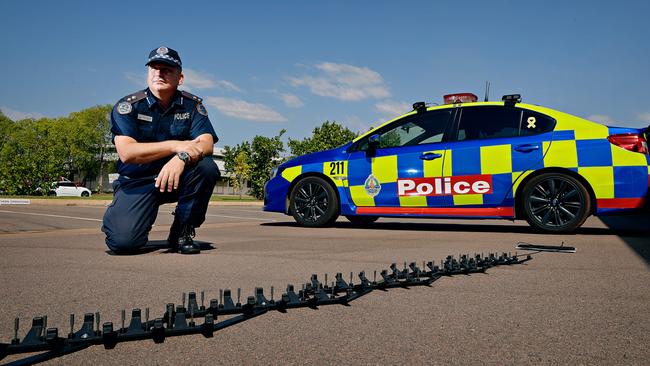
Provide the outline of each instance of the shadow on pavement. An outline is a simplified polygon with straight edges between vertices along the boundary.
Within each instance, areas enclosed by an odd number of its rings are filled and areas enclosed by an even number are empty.
[[[176,252],[170,250],[166,240],[151,240],[143,247],[139,249],[127,252],[121,253],[116,253],[111,250],[107,250],[106,253],[113,256],[132,255],[140,255],[149,253],[163,249],[166,249],[161,253],[168,254],[175,254]],[[201,251],[207,251],[216,249],[212,244],[212,243],[195,240],[194,242],[200,245]]]
[[[540,233],[528,226],[500,225],[488,224],[468,224],[446,223],[432,223],[426,222],[418,223],[410,222],[406,223],[394,222],[383,222],[379,221],[365,227],[356,226],[348,222],[341,221],[335,223],[334,227],[342,229],[363,229],[384,230],[429,231],[458,232],[481,232],[512,233],[531,234]],[[642,238],[650,236],[650,229],[642,226],[634,227],[619,227],[614,226],[607,228],[596,228],[582,227],[570,234],[562,233],[558,234],[544,233],[548,235],[613,235],[629,237],[633,238],[638,237]],[[261,223],[262,226],[290,227],[300,227],[297,223],[288,221],[284,222]],[[390,220],[390,218],[383,218],[379,220]]]
[[[632,236],[634,235],[619,235],[623,241],[641,257],[645,260],[646,264],[650,266],[650,212],[645,212],[633,215],[617,216],[607,216],[599,217],[600,220],[612,230],[616,231],[619,230],[625,231],[632,230],[642,233],[642,235]]]

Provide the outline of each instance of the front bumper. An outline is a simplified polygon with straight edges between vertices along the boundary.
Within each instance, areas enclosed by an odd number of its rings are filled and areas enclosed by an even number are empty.
[[[263,211],[287,213],[288,212],[287,207],[288,190],[291,184],[285,179],[280,176],[277,176],[266,182],[264,189],[264,202]]]

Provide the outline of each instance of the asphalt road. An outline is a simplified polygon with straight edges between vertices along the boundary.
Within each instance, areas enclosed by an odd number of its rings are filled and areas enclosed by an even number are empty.
[[[517,241],[558,246],[561,242],[578,248],[575,254],[541,253],[525,265],[493,268],[485,274],[444,278],[427,287],[373,292],[347,306],[330,306],[269,313],[216,333],[211,340],[198,335],[168,339],[163,345],[147,341],[119,344],[113,351],[97,346],[47,362],[52,365],[227,364],[477,364],[500,365],[550,364],[647,365],[650,358],[650,215],[641,215],[604,219],[590,218],[582,229],[571,235],[543,235],[532,232],[525,222],[495,221],[381,219],[369,229],[354,228],[341,218],[333,228],[311,229],[297,227],[291,217],[263,212],[256,206],[210,206],[205,224],[196,233],[205,250],[197,257],[167,253],[163,246],[171,221],[172,206],[163,206],[150,236],[150,249],[136,256],[115,256],[108,254],[100,228],[104,206],[48,206],[34,204],[0,206],[0,343],[12,339],[14,317],[20,317],[23,337],[33,316],[48,315],[48,324],[68,333],[68,316],[74,312],[79,320],[84,313],[100,311],[103,320],[120,324],[120,310],[151,307],[151,318],[163,315],[165,303],[181,301],[181,292],[205,290],[207,299],[218,297],[219,288],[241,288],[244,297],[256,287],[283,289],[288,282],[300,286],[314,273],[332,278],[336,272],[380,271],[394,262],[439,260],[450,254],[484,252],[514,252]],[[1,364],[21,357],[8,357]]]

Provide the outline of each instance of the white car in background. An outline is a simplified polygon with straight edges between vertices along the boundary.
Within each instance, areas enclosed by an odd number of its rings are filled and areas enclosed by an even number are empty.
[[[84,187],[78,187],[75,183],[68,181],[58,181],[49,192],[49,195],[54,196],[64,196],[87,197],[91,197],[91,191]]]

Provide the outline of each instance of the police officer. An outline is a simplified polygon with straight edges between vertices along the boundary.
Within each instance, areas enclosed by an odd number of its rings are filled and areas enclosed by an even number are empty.
[[[114,253],[123,254],[133,252],[147,243],[149,232],[156,218],[159,205],[178,201],[168,239],[169,246],[183,254],[195,254],[200,252],[200,246],[193,241],[194,229],[203,223],[209,200],[220,173],[215,163],[209,158],[218,139],[200,98],[176,88],[183,83],[182,63],[178,53],[172,49],[162,46],[150,52],[146,65],[148,69],[147,89],[133,93],[121,99],[114,107],[111,114],[111,133],[119,157],[118,168],[119,177],[113,184],[114,198],[104,214],[102,230],[106,235],[106,244]]]

